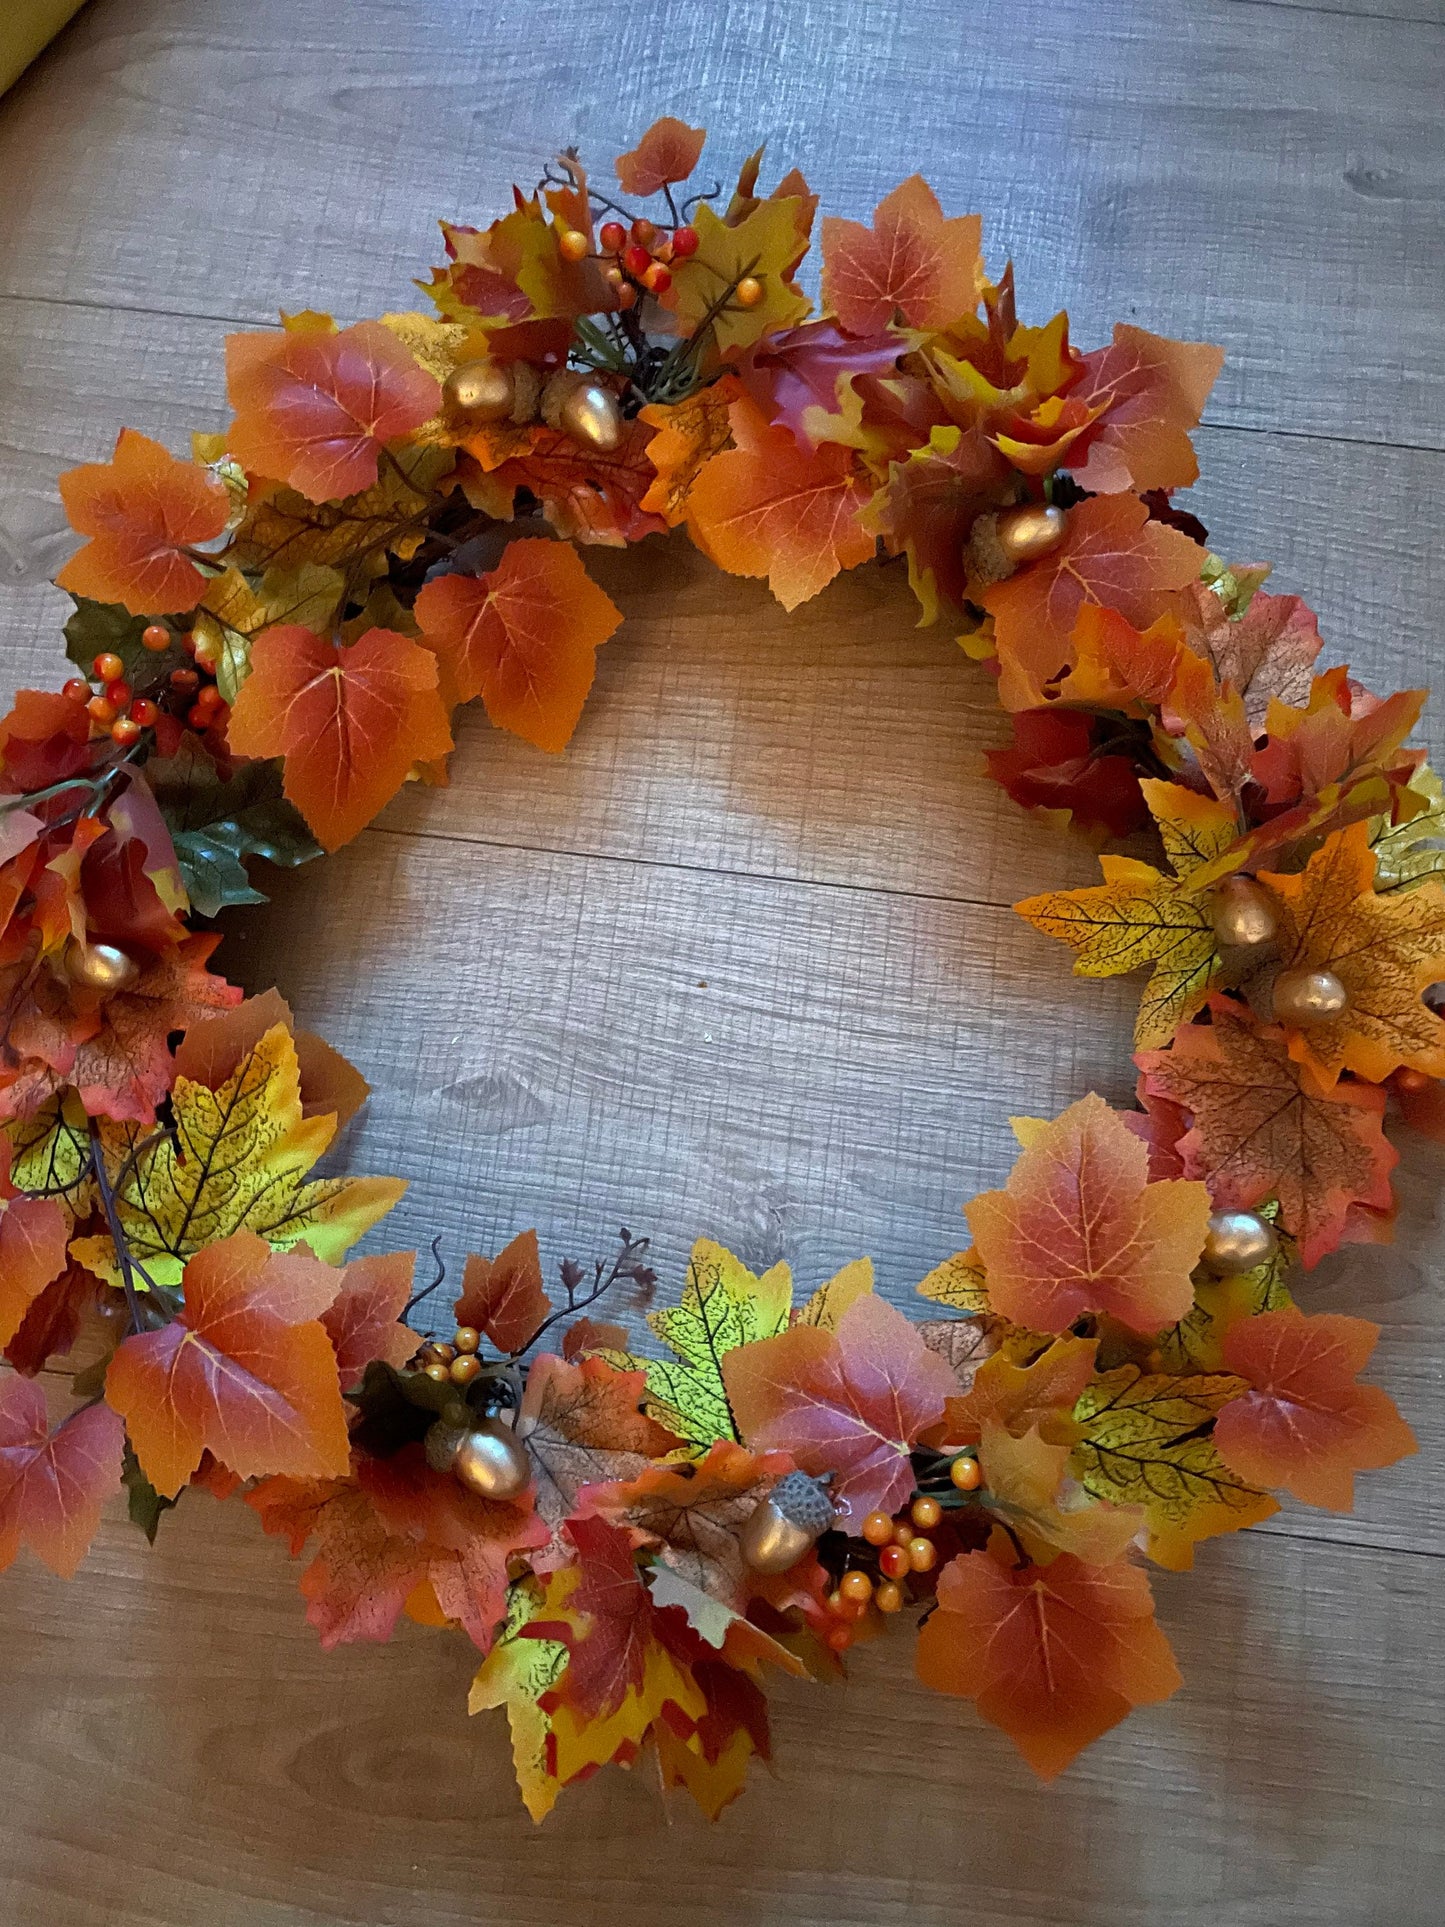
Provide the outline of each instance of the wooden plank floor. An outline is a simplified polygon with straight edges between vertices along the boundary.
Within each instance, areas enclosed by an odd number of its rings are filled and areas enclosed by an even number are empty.
[[[709,122],[724,157],[768,139],[774,164],[802,161],[829,209],[856,214],[920,166],[953,211],[981,207],[993,264],[1014,253],[1027,313],[1068,302],[1087,346],[1117,317],[1228,346],[1202,435],[1197,510],[1236,559],[1264,556],[1320,609],[1331,650],[1377,687],[1445,680],[1437,614],[1445,599],[1445,377],[1442,373],[1445,19],[1438,0],[732,0],[534,0],[95,0],[0,108],[0,691],[58,677],[55,472],[102,453],[123,421],[172,441],[221,421],[221,337],[286,305],[357,315],[403,305],[434,253],[433,218],[484,219],[567,140],[603,164],[659,110]],[[1188,1684],[1041,1790],[994,1732],[911,1682],[905,1640],[867,1652],[845,1690],[778,1694],[778,1767],[712,1830],[629,1775],[599,1776],[535,1833],[513,1798],[501,1732],[465,1718],[466,1647],[425,1636],[324,1658],[302,1620],[294,1572],[248,1516],[197,1496],[166,1522],[154,1553],[115,1520],[70,1591],[29,1565],[0,1580],[0,1921],[7,1927],[558,1927],[822,1927],[1043,1927],[1436,1927],[1445,1864],[1443,1155],[1407,1144],[1400,1245],[1329,1260],[1306,1288],[1311,1307],[1359,1310],[1384,1325],[1379,1371],[1421,1433],[1421,1457],[1363,1483],[1353,1519],[1290,1510],[1157,1585]],[[896,571],[852,576],[790,618],[674,541],[590,559],[627,614],[570,755],[557,764],[467,718],[449,791],[409,794],[339,859],[293,878],[229,939],[230,968],[256,987],[272,981],[365,1069],[377,1094],[343,1147],[349,1167],[409,1177],[392,1241],[488,1249],[531,1222],[553,1256],[594,1250],[620,1220],[652,1234],[669,1277],[701,1229],[760,1263],[785,1256],[808,1287],[864,1249],[895,1299],[962,1239],[961,1203],[1009,1166],[1008,1112],[1052,1113],[1089,1087],[1128,1097],[1128,989],[1082,983],[1006,907],[1025,890],[1087,879],[1091,853],[1026,823],[979,774],[980,751],[1002,736],[985,677],[914,620]],[[1445,753],[1445,687],[1425,739]]]

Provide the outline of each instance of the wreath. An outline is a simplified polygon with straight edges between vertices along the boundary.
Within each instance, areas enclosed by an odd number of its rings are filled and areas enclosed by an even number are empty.
[[[231,427],[179,459],[136,431],[59,483],[80,547],[57,580],[75,598],[63,691],[23,691],[0,727],[1,1142],[0,1564],[25,1545],[60,1576],[73,1575],[114,1492],[151,1539],[186,1489],[239,1498],[306,1563],[299,1585],[322,1645],[389,1638],[400,1618],[463,1630],[481,1654],[469,1706],[508,1710],[521,1795],[535,1818],[599,1764],[641,1759],[716,1816],[768,1748],[768,1672],[827,1678],[899,1616],[915,1624],[922,1681],[971,1700],[1046,1778],[1129,1712],[1180,1685],[1141,1559],[1185,1569],[1199,1541],[1275,1513],[1277,1494],[1345,1510],[1355,1475],[1415,1449],[1389,1397],[1358,1379],[1379,1333],[1364,1319],[1298,1310],[1290,1282],[1343,1242],[1391,1236],[1389,1110],[1445,1136],[1445,1027],[1429,999],[1445,973],[1445,796],[1409,735],[1424,692],[1378,697],[1317,660],[1322,641],[1309,608],[1217,556],[1172,493],[1197,479],[1190,436],[1222,356],[1121,324],[1107,347],[1078,352],[1064,317],[1019,323],[1012,273],[984,274],[978,217],[949,218],[917,175],[861,222],[824,219],[819,316],[798,282],[817,202],[796,170],[764,196],[756,153],[730,193],[693,186],[704,133],[666,118],[615,164],[621,201],[594,188],[571,150],[488,228],[443,225],[447,258],[425,287],[436,309],[342,326],[312,311],[227,342]],[[345,844],[409,780],[444,782],[453,708],[480,696],[492,723],[549,752],[566,746],[619,613],[586,573],[577,544],[624,545],[680,525],[722,570],[765,578],[787,609],[879,554],[902,559],[922,613],[995,680],[1013,739],[988,757],[993,778],[1042,818],[1154,851],[1101,856],[1102,882],[1017,906],[1088,977],[1148,969],[1136,1030],[1139,1109],[1086,1096],[1053,1120],[1018,1118],[1012,1175],[965,1207],[972,1241],[922,1280],[923,1323],[878,1296],[865,1258],[801,1298],[782,1263],[757,1276],[720,1245],[698,1241],[677,1299],[646,1314],[662,1356],[636,1356],[600,1301],[650,1302],[646,1239],[561,1269],[549,1295],[534,1232],[467,1262],[450,1315],[433,1313],[445,1268],[414,1292],[414,1253],[347,1257],[402,1194],[397,1180],[312,1175],[366,1085],[270,991],[247,1000],[208,968],[219,910],[262,900],[256,878]],[[75,1407],[53,1428],[36,1374],[64,1358]]]

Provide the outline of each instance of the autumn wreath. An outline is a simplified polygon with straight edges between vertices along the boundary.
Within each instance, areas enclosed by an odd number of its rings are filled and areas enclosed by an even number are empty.
[[[1121,325],[1106,348],[1077,352],[1065,320],[1019,324],[1011,272],[986,278],[977,217],[948,218],[917,176],[887,195],[871,222],[823,221],[820,317],[798,283],[816,203],[796,171],[763,197],[754,155],[731,193],[690,190],[704,135],[667,118],[616,164],[624,204],[593,189],[572,152],[489,228],[452,227],[427,291],[437,310],[341,327],[313,312],[227,344],[232,426],[180,461],[137,432],[59,484],[82,545],[58,579],[75,598],[62,693],[23,692],[0,727],[4,1169],[0,1265],[0,1562],[24,1544],[61,1575],[74,1572],[114,1491],[150,1535],[188,1486],[239,1497],[307,1563],[299,1584],[323,1644],[388,1638],[400,1617],[464,1630],[482,1656],[470,1705],[508,1709],[522,1794],[534,1816],[598,1764],[641,1758],[716,1815],[767,1747],[766,1669],[826,1679],[897,1614],[916,1620],[922,1680],[974,1701],[1046,1777],[1127,1713],[1180,1684],[1141,1563],[1188,1567],[1196,1542],[1274,1513],[1274,1492],[1345,1509],[1355,1474],[1414,1449],[1385,1393],[1359,1382],[1377,1327],[1295,1308],[1288,1280],[1345,1240],[1390,1236],[1388,1106],[1440,1133],[1445,1030],[1428,997],[1445,972],[1445,800],[1409,734],[1422,693],[1378,697],[1315,661],[1322,642],[1309,609],[1214,555],[1170,493],[1197,478],[1190,437],[1221,355]],[[406,780],[443,781],[453,707],[480,696],[493,723],[553,752],[568,742],[618,612],[586,574],[575,543],[625,544],[680,524],[722,570],[765,578],[789,609],[880,551],[903,559],[923,614],[995,678],[1013,733],[990,769],[1021,804],[1120,839],[1147,831],[1158,853],[1102,856],[1103,882],[1019,905],[1090,976],[1149,969],[1136,1035],[1140,1109],[1122,1114],[1090,1095],[1052,1121],[1019,1118],[1013,1175],[966,1207],[973,1241],[918,1286],[935,1315],[916,1325],[875,1292],[867,1259],[798,1300],[785,1265],[760,1275],[701,1240],[676,1301],[647,1315],[666,1356],[632,1356],[624,1329],[583,1314],[608,1292],[645,1299],[655,1286],[640,1239],[546,1287],[534,1234],[470,1260],[441,1333],[407,1253],[345,1259],[401,1194],[398,1181],[311,1176],[365,1084],[269,991],[248,1001],[210,971],[205,918],[259,899],[251,859],[295,866],[354,837]],[[76,1406],[53,1430],[36,1374],[65,1357]]]

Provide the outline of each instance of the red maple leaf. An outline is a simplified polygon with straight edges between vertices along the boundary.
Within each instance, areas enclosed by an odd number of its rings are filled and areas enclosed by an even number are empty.
[[[1073,470],[1081,486],[1095,493],[1142,492],[1188,487],[1198,479],[1198,463],[1189,437],[1225,358],[1222,349],[1205,344],[1170,340],[1126,324],[1115,324],[1112,345],[1083,356],[1079,380],[1069,393],[1070,402],[1103,413],[1065,457],[1064,466]]]
[[[333,1301],[320,1313],[320,1321],[332,1341],[342,1388],[354,1387],[361,1379],[368,1363],[377,1358],[398,1368],[406,1363],[421,1342],[417,1334],[400,1322],[410,1297],[416,1256],[414,1252],[369,1255],[349,1262],[341,1270],[342,1283]]]
[[[463,1276],[463,1290],[454,1307],[458,1326],[471,1326],[489,1339],[501,1354],[509,1354],[523,1350],[553,1309],[543,1286],[536,1231],[529,1230],[516,1236],[494,1260],[473,1254],[468,1257]]]
[[[940,331],[976,308],[981,288],[981,218],[975,214],[946,220],[935,195],[919,174],[894,189],[876,208],[871,228],[850,220],[827,216],[823,223],[822,299],[851,334],[878,334],[898,316],[911,328]]]
[[[36,1384],[12,1375],[0,1381],[0,1570],[11,1565],[22,1542],[60,1577],[72,1578],[90,1545],[106,1500],[119,1489],[124,1431],[120,1418],[102,1403],[81,1408],[52,1433],[49,1429],[44,1396]]]
[[[696,166],[704,145],[706,130],[692,127],[672,116],[663,116],[650,125],[634,149],[618,157],[615,171],[624,193],[644,199],[658,192],[666,185],[674,185],[689,178]]]

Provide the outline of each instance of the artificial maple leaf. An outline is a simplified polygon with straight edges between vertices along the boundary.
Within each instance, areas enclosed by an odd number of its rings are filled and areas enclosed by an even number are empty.
[[[1200,1277],[1196,1280],[1195,1303],[1184,1319],[1158,1336],[1151,1362],[1158,1369],[1177,1376],[1219,1374],[1223,1368],[1222,1339],[1234,1323],[1265,1311],[1292,1305],[1294,1301],[1285,1281],[1299,1259],[1297,1244],[1287,1232],[1280,1229],[1275,1250],[1268,1260],[1251,1271],[1220,1279]],[[1278,1219],[1278,1202],[1270,1201],[1260,1207],[1261,1215],[1272,1222]],[[1187,1124],[1181,1116],[1171,1128],[1181,1136]]]
[[[642,508],[661,517],[670,528],[685,521],[689,496],[695,480],[713,456],[725,449],[731,437],[729,409],[740,393],[735,376],[726,375],[675,404],[649,404],[640,411],[640,419],[658,431],[647,444],[647,456],[656,474],[641,502]]]
[[[1241,613],[1233,614],[1214,586],[1192,584],[1183,597],[1184,634],[1194,651],[1212,661],[1219,683],[1231,683],[1241,696],[1250,732],[1256,736],[1263,732],[1271,702],[1294,706],[1307,705],[1311,692],[1311,668],[1323,645],[1315,615],[1299,597],[1254,593]]]
[[[647,198],[669,185],[674,185],[689,178],[695,169],[706,138],[706,129],[691,127],[674,116],[662,116],[650,126],[633,149],[617,158],[616,173],[623,192],[630,196]]]
[[[1401,751],[1400,746],[1418,721],[1426,691],[1409,689],[1379,700],[1353,682],[1343,664],[1314,677],[1304,706],[1272,701],[1264,717],[1267,740],[1254,759],[1252,774],[1272,806],[1314,801],[1337,793],[1347,797],[1351,788],[1360,783],[1378,793],[1388,782],[1407,782],[1421,758],[1420,752]],[[1293,811],[1286,812],[1291,838],[1300,834]],[[1357,808],[1355,816],[1374,812]]]
[[[241,1230],[259,1233],[275,1248],[288,1248],[302,1240],[325,1262],[339,1262],[356,1241],[393,1206],[406,1187],[400,1180],[335,1178],[307,1181],[307,1174],[335,1137],[335,1116],[303,1117],[297,1050],[284,1024],[274,1025],[242,1058],[218,1090],[179,1076],[170,1095],[176,1130],[136,1157],[138,1131],[106,1132],[104,1142],[108,1162],[129,1167],[115,1190],[115,1209],[130,1252],[158,1285],[178,1285],[185,1262],[202,1249]],[[115,1251],[108,1235],[76,1239],[71,1254],[113,1286],[121,1282]]]
[[[863,1258],[849,1262],[815,1291],[802,1309],[794,1315],[793,1323],[820,1327],[829,1330],[836,1330],[842,1317],[858,1299],[872,1292],[874,1285],[874,1273],[871,1259]]]
[[[1112,345],[1083,356],[1078,382],[1069,390],[1069,401],[1097,413],[1097,419],[1064,459],[1081,486],[1096,494],[1176,489],[1193,485],[1200,472],[1188,432],[1198,424],[1204,403],[1223,364],[1224,350],[1207,344],[1174,341],[1126,324],[1115,324]]]
[[[982,287],[981,218],[975,214],[946,220],[935,195],[920,175],[914,175],[891,192],[875,209],[872,226],[831,216],[823,220],[823,302],[852,334],[878,333],[899,318],[909,327],[926,331],[941,331],[976,308]]]
[[[707,339],[712,358],[733,358],[768,334],[792,328],[807,316],[811,303],[790,277],[808,244],[812,208],[804,198],[774,196],[760,202],[736,223],[723,220],[704,202],[697,207],[692,221],[699,243],[691,257],[673,260],[671,285],[660,299],[674,316],[682,335]],[[746,278],[756,281],[762,293],[750,306],[736,299],[737,284]]]
[[[128,1434],[146,1476],[163,1497],[175,1497],[208,1449],[237,1475],[338,1476],[349,1460],[345,1411],[331,1339],[319,1320],[341,1283],[338,1273],[304,1253],[275,1254],[261,1237],[242,1231],[198,1253],[184,1268],[185,1303],[174,1321],[157,1330],[134,1334],[121,1343],[106,1373],[106,1399],[126,1419]]]
[[[1370,845],[1375,857],[1374,887],[1378,895],[1411,890],[1428,878],[1445,876],[1445,792],[1435,771],[1425,762],[1414,773],[1400,803],[1408,803],[1416,813],[1395,819],[1385,814],[1370,822]]]
[[[185,611],[198,603],[208,580],[188,552],[222,534],[230,515],[226,488],[198,464],[175,459],[162,445],[130,429],[121,430],[111,463],[83,465],[61,474],[58,485],[71,526],[91,539],[61,569],[56,583],[73,594],[107,604],[118,603],[136,615]]]
[[[1167,696],[1164,717],[1174,731],[1182,733],[1194,752],[1199,768],[1215,795],[1239,808],[1240,795],[1254,778],[1255,764],[1254,733],[1250,726],[1242,693],[1231,684],[1221,683],[1214,662],[1181,643],[1176,660],[1174,679]],[[1213,867],[1217,872],[1225,867],[1222,856]],[[1241,846],[1247,854],[1251,847],[1246,840]]]
[[[987,1314],[992,1310],[985,1271],[976,1251],[971,1247],[966,1251],[954,1254],[926,1276],[917,1287],[919,1294],[933,1301],[970,1314]]]
[[[602,1358],[590,1357],[572,1363],[544,1353],[531,1363],[516,1428],[534,1466],[536,1511],[552,1532],[550,1543],[533,1554],[531,1563],[537,1572],[546,1572],[574,1555],[561,1530],[576,1509],[584,1487],[636,1478],[652,1460],[676,1448],[676,1437],[641,1410],[647,1382],[643,1371],[620,1371]]]
[[[1345,1081],[1326,1088],[1290,1056],[1283,1031],[1258,1025],[1241,1005],[1217,996],[1210,1001],[1210,1024],[1182,1026],[1169,1050],[1138,1053],[1145,1102],[1160,1099],[1188,1114],[1190,1127],[1174,1146],[1188,1175],[1206,1181],[1216,1210],[1252,1209],[1271,1197],[1279,1199],[1279,1221],[1298,1241],[1302,1262],[1308,1267],[1350,1235],[1352,1207],[1382,1212],[1392,1200],[1388,1175],[1399,1157],[1383,1135],[1384,1091],[1366,1084]]]
[[[571,738],[594,678],[596,649],[612,635],[623,618],[610,599],[592,582],[572,545],[529,537],[508,544],[497,567],[477,577],[453,573],[437,577],[423,588],[414,607],[423,642],[435,652],[442,667],[444,694],[454,701],[468,701],[480,694],[491,721],[543,749],[559,753]]]
[[[735,447],[714,457],[699,474],[688,500],[687,522],[695,543],[720,567],[739,576],[765,576],[777,600],[789,611],[818,593],[840,570],[855,567],[872,556],[876,544],[858,520],[870,494],[850,451],[827,444],[811,453],[800,448],[786,430],[772,426],[749,399],[734,401],[729,413]]]
[[[1436,1077],[1445,1076],[1445,1023],[1424,1003],[1422,992],[1445,977],[1445,887],[1431,879],[1409,892],[1378,896],[1373,889],[1375,863],[1368,822],[1359,822],[1328,837],[1300,874],[1260,874],[1284,910],[1277,952],[1281,968],[1330,971],[1344,984],[1349,998],[1341,1013],[1307,1029],[1287,1028],[1290,1054],[1330,1084],[1346,1069],[1377,1083],[1404,1065]]]
[[[1142,1508],[1148,1527],[1146,1551],[1158,1564],[1175,1571],[1192,1567],[1194,1544],[1203,1538],[1251,1526],[1279,1510],[1276,1501],[1238,1476],[1222,1459],[1213,1436],[1213,1423],[1222,1407],[1246,1389],[1245,1381],[1231,1373],[1189,1375],[1147,1374],[1127,1363],[1101,1375],[1082,1392],[1075,1412],[1080,1433],[1071,1458],[1072,1470],[1086,1489],[1100,1500]]]
[[[0,1571],[9,1566],[24,1543],[54,1572],[65,1579],[73,1577],[92,1541],[106,1500],[120,1490],[124,1429],[120,1419],[104,1403],[82,1407],[51,1433],[43,1393],[32,1381],[10,1374],[0,1381]]]
[[[646,1322],[674,1355],[674,1360],[638,1359],[622,1354],[613,1362],[646,1372],[648,1414],[700,1456],[719,1438],[741,1441],[723,1378],[722,1361],[727,1352],[785,1330],[792,1312],[792,1281],[788,1266],[780,1263],[757,1277],[732,1254],[711,1240],[699,1239],[693,1248],[679,1305],[648,1312]]]
[[[71,1221],[61,1202],[56,1198],[9,1196],[0,1202],[0,1348],[8,1346],[15,1337],[36,1299],[64,1269]],[[5,1164],[9,1164],[9,1143],[4,1144]]]
[[[1079,711],[1046,706],[1013,711],[1008,718],[1013,740],[1008,747],[986,752],[987,773],[1020,805],[1064,825],[1071,817],[1083,829],[1100,829],[1122,839],[1149,821],[1136,762],[1129,754],[1110,753],[1103,745],[1119,736],[1103,718]]]
[[[478,1329],[504,1356],[524,1350],[553,1309],[544,1288],[536,1232],[530,1229],[514,1238],[494,1260],[470,1254],[465,1265],[462,1294],[455,1304],[456,1323]]]
[[[89,1270],[71,1261],[36,1296],[4,1351],[5,1360],[26,1377],[33,1377],[43,1371],[53,1357],[62,1357],[71,1352],[96,1313],[111,1309],[109,1295]]]
[[[392,331],[374,320],[333,332],[322,328],[232,335],[227,340],[227,391],[236,417],[226,437],[230,454],[250,471],[286,484],[316,503],[354,495],[376,484],[384,447],[421,427],[441,406],[441,385],[418,365]]]
[[[1038,1564],[1048,1564],[1064,1553],[1096,1566],[1111,1564],[1122,1556],[1143,1525],[1143,1514],[1137,1506],[1096,1502],[1068,1476],[1070,1449],[1068,1443],[1050,1443],[1034,1427],[1018,1433],[990,1420],[983,1425],[978,1456],[984,1479],[982,1502],[996,1511],[1008,1524],[1026,1554]]]
[[[253,644],[251,672],[229,717],[228,737],[232,750],[243,756],[284,758],[283,789],[326,849],[334,850],[355,836],[396,793],[414,764],[433,761],[453,747],[446,714],[438,692],[438,664],[433,652],[395,631],[374,628],[344,647],[301,626],[280,626],[265,631]]]
[[[663,1788],[684,1788],[708,1818],[714,1821],[744,1789],[748,1765],[753,1757],[771,1758],[766,1697],[755,1683],[732,1666],[709,1658],[694,1663],[691,1676],[705,1698],[707,1709],[688,1738],[681,1738],[665,1720],[652,1729]]]
[[[1092,1566],[1065,1554],[1046,1566],[1019,1566],[1004,1535],[996,1531],[988,1549],[958,1556],[939,1574],[938,1609],[920,1628],[916,1663],[920,1680],[937,1690],[974,1699],[982,1716],[1008,1734],[1034,1771],[1051,1780],[1087,1745],[1139,1706],[1167,1699],[1182,1682],[1166,1639],[1154,1620],[1152,1596],[1145,1573],[1123,1560],[1112,1566]]]
[[[1000,699],[1009,710],[1029,708],[1044,701],[1049,687],[1074,661],[1073,631],[1082,608],[1091,603],[1113,608],[1141,631],[1173,608],[1179,591],[1198,576],[1203,551],[1184,534],[1148,517],[1146,506],[1133,497],[1103,496],[1082,501],[1068,511],[1062,541],[1049,555],[981,591],[978,599],[993,616],[1000,667]]]
[[[487,494],[476,504],[500,519],[510,516],[512,496],[523,487],[537,498],[550,525],[565,540],[621,548],[667,526],[661,518],[641,506],[655,475],[646,453],[651,434],[646,424],[636,419],[625,424],[618,447],[605,452],[582,445],[565,432],[538,422],[518,429],[507,423],[475,432],[465,445],[482,468]]]
[[[1063,1331],[1082,1313],[1104,1311],[1137,1332],[1151,1333],[1183,1316],[1193,1299],[1191,1276],[1204,1242],[1211,1202],[1204,1185],[1180,1180],[1147,1182],[1148,1150],[1099,1096],[1090,1093],[1048,1124],[1029,1123],[1019,1134],[1024,1147],[1004,1190],[984,1193],[966,1208],[994,1308],[1010,1321],[1042,1330]]]
[[[1100,861],[1105,883],[1088,889],[1050,892],[1015,904],[1015,911],[1048,935],[1061,939],[1077,952],[1074,975],[1103,978],[1152,965],[1135,1026],[1135,1044],[1142,1048],[1161,1045],[1203,1004],[1223,965],[1211,920],[1209,895],[1190,888],[1191,873],[1220,855],[1235,839],[1238,818],[1226,804],[1172,784],[1150,780],[1140,785],[1161,835],[1172,876],[1134,858],[1103,856]]]
[[[302,1118],[330,1115],[340,1129],[356,1115],[370,1094],[370,1085],[347,1059],[316,1033],[299,1028],[288,1004],[274,986],[223,1012],[206,1016],[189,1027],[175,1052],[175,1074],[217,1090],[278,1023],[290,1034],[296,1055]]]
[[[1097,1340],[1062,1336],[1026,1364],[1017,1363],[1001,1350],[980,1359],[966,1396],[947,1399],[944,1445],[953,1446],[979,1443],[985,1426],[1001,1427],[1018,1436],[1034,1428],[1048,1444],[1071,1444],[1078,1433],[1072,1419],[1074,1407],[1093,1375]]]
[[[262,577],[262,598],[268,585],[290,580],[300,586],[304,569],[329,567],[348,577],[363,579],[386,570],[388,552],[409,560],[426,538],[418,518],[418,505],[457,464],[454,449],[409,445],[393,453],[374,485],[346,498],[315,503],[297,491],[278,484],[252,481],[242,519],[227,551],[227,559]]]
[[[658,1562],[703,1593],[741,1611],[750,1593],[750,1577],[739,1539],[753,1512],[768,1496],[777,1480],[795,1468],[787,1453],[752,1453],[728,1440],[719,1440],[703,1459],[692,1463],[647,1465],[637,1475],[590,1487],[584,1498],[583,1516],[599,1516],[626,1531],[633,1545],[655,1552]]]
[[[1378,1340],[1380,1328],[1371,1322],[1337,1314],[1306,1315],[1291,1307],[1242,1320],[1227,1331],[1223,1346],[1224,1364],[1248,1384],[1218,1412],[1214,1440],[1225,1463],[1253,1484],[1283,1488],[1306,1503],[1337,1511],[1352,1509],[1354,1472],[1387,1466],[1418,1450],[1415,1436],[1383,1389],[1357,1381]]]
[[[546,1617],[546,1593],[531,1577],[514,1582],[508,1593],[507,1613],[487,1655],[474,1678],[468,1697],[468,1714],[505,1707],[508,1718],[515,1774],[522,1800],[532,1820],[538,1823],[551,1811],[561,1786],[546,1764],[551,1722],[538,1703],[556,1684],[568,1662],[568,1647],[560,1640],[522,1636],[531,1622]],[[557,1576],[570,1588],[578,1578],[575,1568]]]
[[[31,1115],[10,1120],[5,1124],[5,1143],[0,1146],[0,1158],[8,1157],[8,1180],[16,1192],[41,1193],[61,1205],[69,1222],[87,1215],[94,1195],[87,1116],[74,1091],[65,1089]]]
[[[1148,716],[1148,710],[1162,708],[1173,694],[1185,632],[1179,616],[1171,611],[1157,618],[1147,629],[1139,630],[1115,609],[1087,602],[1079,610],[1072,633],[1075,661],[1059,687],[1059,700]]]
[[[350,1388],[359,1383],[369,1362],[376,1358],[399,1368],[411,1358],[421,1342],[417,1334],[400,1322],[410,1299],[416,1252],[374,1254],[356,1259],[342,1267],[340,1287],[330,1305],[321,1313],[321,1322],[332,1341],[342,1388]]]
[[[835,322],[821,318],[769,335],[753,345],[740,362],[738,380],[771,421],[788,429],[801,446],[814,447],[825,441],[845,443],[876,457],[887,455],[900,431],[908,445],[921,439],[918,424],[910,420],[904,430],[886,419],[899,386],[885,380],[894,375],[906,344],[895,332],[861,337],[849,335]]]
[[[814,1477],[833,1474],[831,1493],[842,1520],[856,1526],[870,1510],[895,1510],[914,1488],[909,1452],[921,1434],[942,1419],[945,1400],[958,1386],[945,1361],[926,1348],[908,1319],[871,1293],[858,1298],[841,1317],[834,1331],[804,1324],[728,1353],[722,1361],[723,1381],[742,1436],[755,1452],[784,1451]]]
[[[222,695],[231,706],[249,671],[252,640],[259,631],[270,626],[297,625],[324,632],[335,613],[347,600],[347,581],[338,570],[309,561],[294,567],[268,570],[258,591],[234,565],[207,585],[203,607],[193,619],[192,633],[209,644],[215,655],[215,679]]]
[[[910,451],[904,459],[889,464],[888,479],[869,504],[867,525],[882,537],[889,553],[907,555],[910,586],[922,610],[921,625],[933,623],[946,611],[958,621],[970,592],[967,550],[969,533],[979,513],[994,502],[1008,475],[1008,465],[977,427],[967,431],[952,423],[932,428],[926,444]]]

